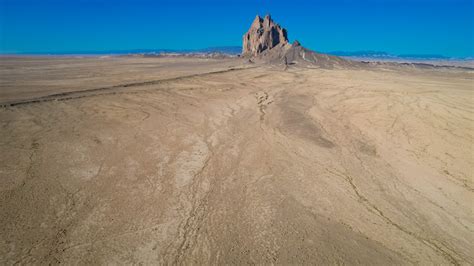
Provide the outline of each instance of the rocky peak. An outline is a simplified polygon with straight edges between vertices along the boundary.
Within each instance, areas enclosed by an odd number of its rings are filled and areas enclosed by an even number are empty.
[[[271,15],[266,15],[264,19],[257,15],[247,33],[243,37],[243,49],[242,54],[245,56],[256,56],[267,50],[269,50],[277,46],[287,44],[288,42],[287,31],[279,25],[274,22],[270,16]]]
[[[257,15],[248,31],[243,37],[243,47],[242,56],[247,57],[249,63],[259,62],[268,63],[274,65],[284,65],[285,69],[289,67],[305,67],[330,69],[335,68],[346,68],[359,67],[359,63],[343,59],[339,57],[317,53],[302,46],[300,42],[296,40],[290,45],[287,37],[287,31],[279,25],[275,23],[269,15],[265,16],[263,19]]]

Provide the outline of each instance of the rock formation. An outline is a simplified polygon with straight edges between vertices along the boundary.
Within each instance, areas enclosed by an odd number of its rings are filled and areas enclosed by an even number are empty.
[[[281,64],[286,67],[292,65],[315,68],[340,68],[353,67],[358,66],[356,62],[346,60],[339,57],[323,54],[312,51],[302,46],[300,42],[296,40],[290,45],[287,35],[287,31],[271,19],[270,15],[266,15],[264,19],[257,15],[247,33],[243,37],[243,41],[242,56],[251,58],[257,61],[261,61],[272,64]]]
[[[264,19],[257,15],[250,28],[247,33],[243,37],[243,50],[242,52],[243,56],[257,56],[263,52],[263,51],[270,50],[275,47],[287,44],[288,42],[287,31],[279,25],[274,22],[268,14]]]

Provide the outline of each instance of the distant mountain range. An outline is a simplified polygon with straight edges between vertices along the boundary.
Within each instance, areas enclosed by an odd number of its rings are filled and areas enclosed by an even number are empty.
[[[240,46],[225,46],[221,47],[215,47],[207,48],[199,50],[199,51],[203,52],[220,53],[235,55],[240,54],[242,51],[242,47]]]
[[[457,58],[449,57],[441,55],[433,54],[404,54],[396,55],[381,51],[372,51],[355,51],[351,52],[343,51],[336,51],[328,52],[328,54],[345,57],[369,58],[372,59],[382,59],[387,60],[391,59],[398,60],[396,59],[417,60],[472,60],[472,58]]]
[[[35,52],[13,53],[19,55],[95,55],[116,55],[139,54],[152,54],[150,55],[169,53],[183,54],[198,53],[216,53],[232,55],[240,55],[242,51],[242,46],[221,46],[219,47],[212,47],[200,49],[141,49],[119,50],[89,51],[74,51],[52,52]],[[327,54],[344,57],[355,58],[361,58],[387,60],[402,60],[400,59],[409,60],[474,60],[472,57],[461,58],[457,58],[434,54],[402,54],[398,55],[392,54],[382,51],[376,51],[368,50],[366,51],[336,51],[326,52]]]
[[[237,46],[223,46],[221,47],[212,47],[200,49],[140,49],[118,50],[89,51],[73,51],[51,52],[35,52],[13,53],[20,55],[116,55],[139,54],[152,54],[175,53],[181,54],[198,53],[219,53],[233,55],[237,55],[241,53],[243,47]]]

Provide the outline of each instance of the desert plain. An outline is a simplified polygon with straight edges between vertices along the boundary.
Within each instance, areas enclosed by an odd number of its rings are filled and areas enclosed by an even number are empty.
[[[314,68],[251,63],[239,58],[218,59],[125,57],[3,57],[0,63],[0,264],[170,264],[174,265],[229,264],[348,264],[381,265],[403,264],[470,265],[474,262],[473,174],[474,170],[474,70],[458,68],[420,68],[410,65],[343,68]]]

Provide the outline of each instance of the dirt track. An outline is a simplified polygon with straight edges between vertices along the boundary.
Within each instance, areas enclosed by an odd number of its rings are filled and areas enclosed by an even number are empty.
[[[60,72],[58,63],[50,59],[36,59],[38,64],[28,68],[23,61],[3,61],[1,73],[18,78],[2,81],[2,102],[18,102],[67,93],[62,101],[45,101],[0,109],[1,180],[0,193],[0,264],[54,263],[81,264],[87,263],[246,264],[283,264],[338,263],[383,265],[390,264],[471,264],[474,260],[473,176],[474,169],[473,146],[473,73],[464,71],[402,69],[396,70],[331,70],[290,68],[286,71],[273,67],[243,64],[239,60],[202,62],[196,59],[172,59],[122,59],[107,59],[100,62],[69,59],[70,68]],[[107,94],[79,90],[108,87]],[[55,71],[38,73],[42,65]],[[83,73],[77,80],[69,78],[75,73]],[[120,86],[141,81],[141,86]],[[48,87],[53,80],[57,85],[54,91]],[[89,73],[97,73],[91,85]],[[35,84],[43,84],[40,91],[35,90]],[[14,91],[22,91],[21,98]]]

